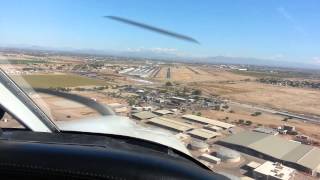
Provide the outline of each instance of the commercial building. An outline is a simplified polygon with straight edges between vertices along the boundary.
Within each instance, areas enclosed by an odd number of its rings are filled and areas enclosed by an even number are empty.
[[[255,179],[272,180],[289,180],[293,178],[295,170],[279,163],[276,163],[268,161],[253,170],[253,176]]]
[[[229,129],[233,127],[234,127],[234,125],[227,123],[222,122],[220,121],[207,118],[199,116],[193,115],[187,114],[189,115],[183,115],[182,117],[185,119],[207,125],[208,124],[220,127],[224,129]]]
[[[291,132],[296,130],[295,127],[296,126],[283,125],[283,129],[288,131]]]
[[[265,159],[271,161],[275,162],[279,162],[285,165],[290,167],[310,174],[316,176],[319,170],[320,166],[320,149],[316,147],[311,146],[298,143],[281,138],[277,136],[269,135],[268,134],[249,131],[245,131],[225,138],[218,141],[217,144],[219,144],[251,155],[257,157]]]
[[[268,134],[271,135],[278,135],[279,133],[279,132],[271,128],[261,127],[257,127],[259,128],[256,128],[252,131],[257,132]]]
[[[132,117],[136,119],[143,120],[151,119],[152,118],[157,117],[157,115],[149,111],[143,111],[141,112],[140,112],[132,114]]]
[[[215,132],[204,129],[195,129],[193,130],[188,132],[189,135],[195,138],[203,140],[207,140],[213,138],[214,138],[221,135],[220,133]]]
[[[176,120],[172,120],[167,118],[159,117],[154,117],[156,118],[149,119],[148,124],[153,124],[153,125],[161,127],[166,129],[175,131],[180,132],[184,132],[190,130],[194,128],[194,126],[186,123],[180,122]]]
[[[181,104],[187,102],[187,99],[179,97],[171,97],[170,99],[172,103],[177,104]]]
[[[160,115],[163,116],[161,115],[173,114],[173,112],[168,110],[157,110],[152,112],[158,115]]]
[[[218,132],[222,130],[224,130],[220,127],[216,126],[212,126],[208,125],[210,126],[204,126],[203,128],[211,131]]]

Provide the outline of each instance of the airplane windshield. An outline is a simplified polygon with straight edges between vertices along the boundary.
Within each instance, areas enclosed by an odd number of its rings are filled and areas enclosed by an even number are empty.
[[[65,130],[111,134],[120,134],[162,142],[158,136],[168,137],[168,146],[174,144],[215,171],[226,172],[235,176],[257,179],[267,176],[282,179],[315,179],[320,176],[320,30],[320,3],[315,0],[305,2],[279,1],[172,1],[80,1],[76,3],[72,1],[38,1],[34,0],[22,2],[13,0],[2,3],[0,7],[0,67],[41,109],[60,129]],[[0,111],[1,118],[0,127],[18,127],[8,112],[3,118]]]

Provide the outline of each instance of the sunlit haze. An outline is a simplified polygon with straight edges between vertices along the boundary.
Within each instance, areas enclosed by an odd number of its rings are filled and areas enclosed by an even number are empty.
[[[2,46],[37,46],[45,48],[98,50],[108,52],[119,52],[140,53],[145,55],[156,54],[165,54],[170,56],[189,57],[201,57],[218,56],[256,58],[289,63],[301,63],[315,65],[320,63],[320,55],[319,51],[320,43],[320,2],[315,0],[311,1],[266,1],[262,2],[252,1],[182,1],[94,1],[63,1],[51,0],[42,1],[11,1],[1,2],[0,11],[0,34]],[[201,45],[194,44],[170,38],[151,32],[109,20],[101,17],[108,15],[116,15],[163,28],[191,36],[199,40]]]

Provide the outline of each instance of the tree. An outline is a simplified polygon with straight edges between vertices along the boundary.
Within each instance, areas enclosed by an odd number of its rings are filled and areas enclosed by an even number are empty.
[[[296,131],[288,131],[287,134],[292,135],[298,135],[298,132]]]
[[[245,125],[250,126],[252,125],[252,121],[246,121]]]
[[[222,108],[227,109],[230,107],[226,104],[222,106]]]
[[[202,93],[202,91],[198,89],[196,90],[195,90],[191,93],[194,95],[201,95]]]
[[[189,91],[187,87],[183,87],[183,93],[185,94]]]
[[[76,87],[75,90],[78,91],[85,91],[85,89],[84,88]]]
[[[135,99],[131,98],[128,100],[128,104],[131,106],[135,105],[136,103]]]
[[[66,93],[67,92],[69,92],[73,89],[69,88],[65,88]]]
[[[251,116],[258,116],[262,114],[262,113],[257,111],[257,112],[252,113]]]
[[[106,88],[103,86],[99,86],[101,87],[97,87],[94,89],[99,90],[104,90]]]
[[[165,85],[168,86],[172,86],[173,84],[169,81],[167,81]]]
[[[194,98],[195,100],[199,100],[199,96],[195,96]]]

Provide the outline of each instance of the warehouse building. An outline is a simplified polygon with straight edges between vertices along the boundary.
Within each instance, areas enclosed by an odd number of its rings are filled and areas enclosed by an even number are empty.
[[[227,123],[222,122],[220,121],[207,118],[199,116],[193,115],[187,114],[189,115],[183,115],[182,117],[185,119],[199,123],[208,125],[208,124],[220,127],[224,129],[229,129],[233,127],[234,127],[234,125]]]
[[[171,114],[173,114],[173,112],[168,110],[157,110],[152,112],[154,113],[161,116]]]
[[[217,144],[218,144],[249,154],[253,156],[265,159],[271,161],[275,162],[279,162],[285,165],[290,167],[310,174],[316,177],[320,167],[320,149],[316,147],[306,145],[286,140],[276,136],[256,132],[246,131],[225,138],[218,141]]]
[[[213,138],[214,138],[221,135],[220,133],[215,132],[204,129],[195,129],[193,130],[188,132],[189,135],[195,138],[202,140],[207,140]]]
[[[150,124],[163,128],[170,130],[176,131],[179,132],[184,132],[190,130],[194,128],[194,126],[189,124],[166,118],[160,117],[154,117],[156,118],[148,119],[150,120],[146,123]]]
[[[278,135],[279,133],[279,132],[271,128],[261,127],[257,127],[259,128],[256,128],[252,131],[257,132],[268,134],[271,135]]]
[[[132,114],[132,117],[139,120],[145,120],[150,119],[156,117],[157,117],[157,115],[149,111],[143,111],[141,112],[140,112]]]
[[[175,103],[179,104],[182,103],[187,102],[187,99],[179,97],[171,97],[170,100]]]
[[[224,130],[220,127],[216,126],[212,126],[208,125],[210,126],[204,126],[203,128],[211,131],[218,132]]]

